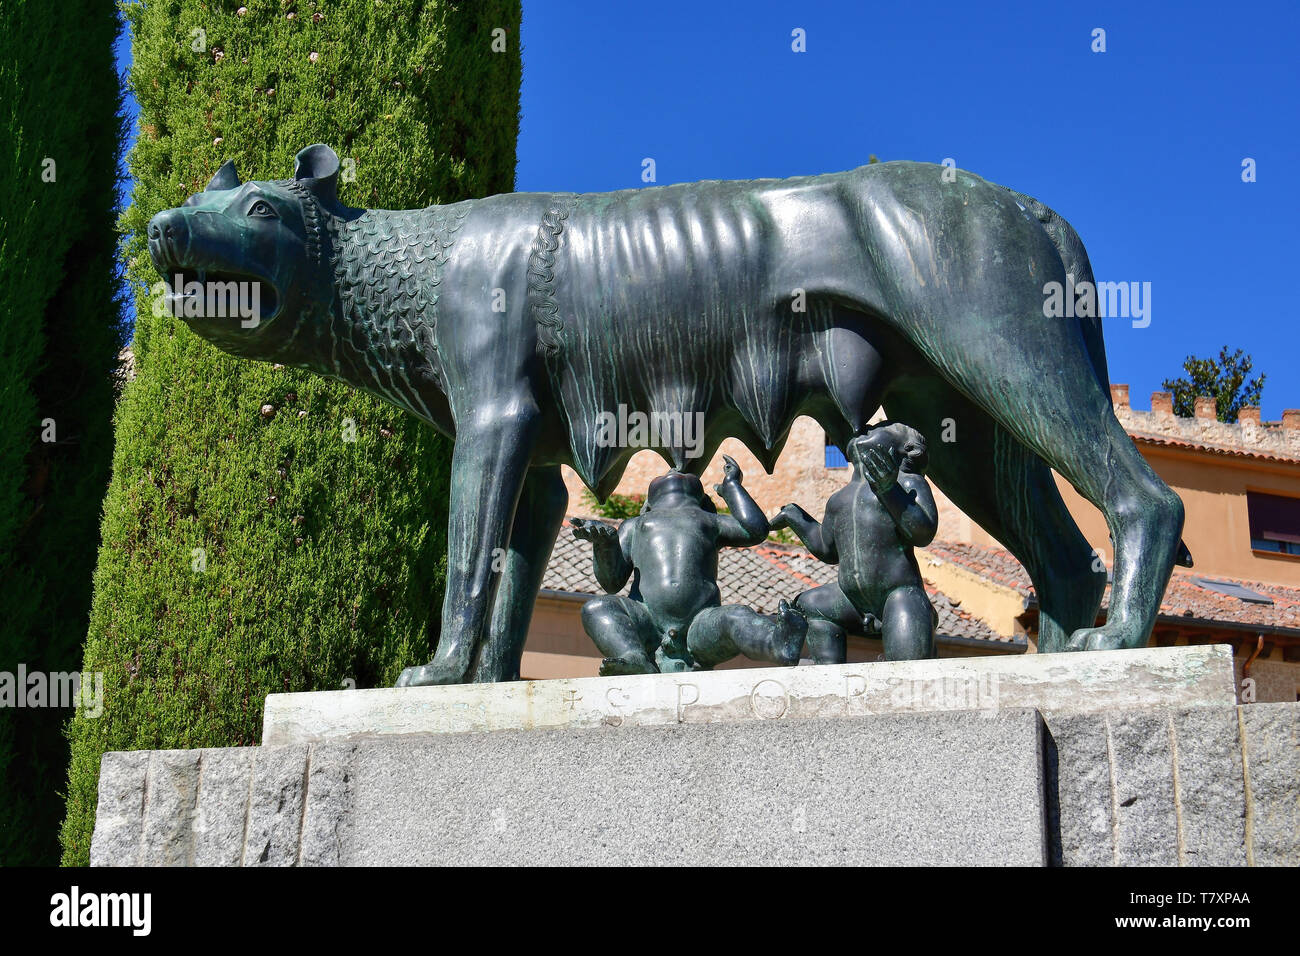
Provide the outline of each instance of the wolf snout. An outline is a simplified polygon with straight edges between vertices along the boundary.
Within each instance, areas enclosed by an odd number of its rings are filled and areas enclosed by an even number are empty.
[[[147,230],[149,252],[155,266],[161,274],[183,262],[188,249],[189,233],[182,210],[171,209],[159,213],[150,220]]]

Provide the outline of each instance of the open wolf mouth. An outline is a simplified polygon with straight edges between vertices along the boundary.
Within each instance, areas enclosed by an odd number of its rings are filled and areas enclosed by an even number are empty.
[[[171,313],[180,318],[238,318],[245,321],[255,320],[254,325],[275,316],[279,306],[278,295],[272,283],[254,274],[186,267],[170,266],[162,274],[167,287],[166,302]]]

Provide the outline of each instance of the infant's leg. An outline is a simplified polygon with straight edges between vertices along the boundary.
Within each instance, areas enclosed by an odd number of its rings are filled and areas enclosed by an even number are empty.
[[[883,610],[883,630],[882,637],[885,660],[917,660],[935,658],[934,634],[935,612],[923,588],[916,585],[906,585],[894,589],[886,599]]]
[[[858,633],[862,628],[860,616],[837,583],[831,583],[801,593],[795,601],[795,607],[804,614],[808,621],[806,641],[809,652],[815,662],[821,664],[845,663],[847,659],[847,632]]]
[[[732,638],[733,625],[731,612],[738,606],[730,605],[721,607],[708,608],[700,612],[691,624],[687,634],[687,648],[696,665],[706,670],[741,653]]]
[[[772,616],[761,615],[746,606],[739,609],[742,613],[734,620],[732,638],[740,653],[752,660],[769,662],[783,666],[797,666],[804,644],[809,624],[804,615],[782,599],[776,614]]]
[[[629,674],[654,673],[658,670],[649,656],[657,641],[656,630],[644,605],[623,596],[600,596],[587,601],[583,606],[581,615],[584,628],[604,657],[600,670],[602,676]]]
[[[688,636],[688,647],[696,663],[706,669],[740,654],[752,660],[769,662],[784,666],[797,665],[807,629],[807,622],[802,614],[781,600],[776,616],[765,616],[746,606],[736,605],[708,609],[700,613],[692,624]]]

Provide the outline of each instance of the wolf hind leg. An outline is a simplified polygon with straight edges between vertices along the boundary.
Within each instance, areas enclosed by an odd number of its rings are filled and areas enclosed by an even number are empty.
[[[1079,333],[1067,320],[1043,319],[1041,291],[1031,285],[1018,295],[1005,289],[990,290],[991,302],[1003,302],[994,318],[958,313],[949,321],[954,328],[979,329],[979,335],[953,336],[939,344],[945,376],[1022,445],[1068,480],[1106,518],[1115,550],[1112,595],[1107,621],[1101,628],[1083,627],[1072,632],[1065,649],[1129,648],[1144,645],[1153,626],[1176,558],[1181,555],[1184,503],[1150,468],[1114,415],[1109,396],[1098,381]],[[1019,301],[1019,312],[1005,312],[1007,298]]]
[[[975,405],[937,374],[921,383],[891,392],[884,402],[890,417],[915,426],[927,437],[930,464],[928,476],[953,503],[1008,549],[1026,568],[1038,599],[1038,651],[1063,651],[1072,632],[1095,624],[1106,583],[1106,571],[1065,505],[1049,467],[986,412]]]

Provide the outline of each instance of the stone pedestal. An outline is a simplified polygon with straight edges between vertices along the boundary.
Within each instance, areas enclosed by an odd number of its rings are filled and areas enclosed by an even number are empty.
[[[1231,650],[1225,645],[1205,646],[773,668],[430,687],[268,695],[264,712],[263,745],[368,739],[376,736],[526,729],[566,729],[871,716],[886,714],[1033,708],[1046,712],[1094,713],[1148,706],[1180,707],[1235,703]]]
[[[1297,704],[1235,706],[1228,648],[1191,648],[771,669],[430,688],[273,695],[267,701],[263,747],[105,754],[91,864],[334,865],[469,864],[1065,864],[1291,864],[1299,863]]]

